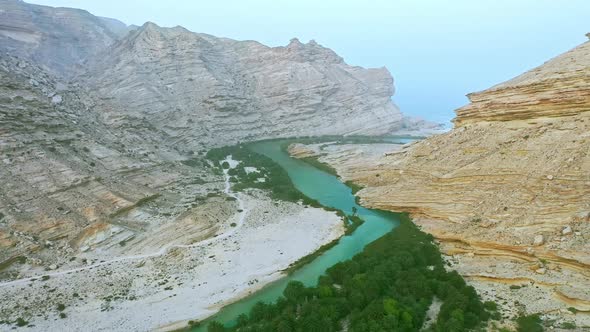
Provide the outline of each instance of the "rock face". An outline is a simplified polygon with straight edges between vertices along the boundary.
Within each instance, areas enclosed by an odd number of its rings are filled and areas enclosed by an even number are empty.
[[[322,148],[320,160],[331,164],[345,180],[352,180],[365,187],[358,193],[362,203],[373,208],[410,212],[418,224],[438,239],[444,252],[452,256],[453,266],[485,294],[499,294],[524,306],[526,312],[547,312],[572,307],[582,310],[590,310],[590,243],[587,239],[590,227],[590,41],[519,77],[480,93],[469,95],[473,103],[458,110],[454,129],[448,133],[435,136],[400,149],[393,146],[389,152],[364,153],[360,159],[356,147]],[[585,315],[575,315],[579,326],[589,324]],[[527,285],[517,290],[509,289],[507,285]],[[305,154],[301,146],[292,148],[299,154]]]
[[[184,154],[166,144],[152,145],[150,141],[140,140],[132,133],[114,131],[100,121],[93,98],[79,91],[76,86],[63,83],[40,68],[21,59],[2,55],[0,61],[0,212],[0,277],[10,277],[17,272],[9,268],[22,257],[26,257],[33,266],[47,266],[64,263],[83,248],[94,249],[98,246],[110,246],[128,238],[157,240],[158,236],[166,233],[162,225],[178,219],[180,226],[187,214],[200,214],[193,207],[196,198],[219,186],[220,177],[212,174],[203,167],[202,157]],[[125,247],[115,247],[108,256],[133,247],[133,242]],[[208,213],[213,216],[219,212]]]
[[[68,8],[56,8],[29,4],[19,0],[0,0],[0,51],[24,58],[53,71],[55,73],[66,76],[72,75],[84,59],[101,51],[112,44],[121,36],[126,33],[127,26],[118,20],[99,18],[83,10]]]
[[[334,52],[311,41],[306,45],[293,38],[288,46],[271,48],[253,41],[239,41],[191,32],[183,28],[161,28],[152,23],[146,23],[89,63],[90,70],[83,77],[87,85],[94,88],[112,111],[105,114],[105,120],[117,127],[144,118],[168,139],[184,146],[210,146],[240,141],[276,137],[322,135],[387,134],[400,126],[401,115],[391,100],[394,91],[392,78],[386,68],[370,69],[349,66]]]
[[[590,66],[590,43],[587,42],[549,61],[544,64],[513,79],[483,91],[469,94],[470,104],[457,110],[457,116],[454,122],[459,126],[464,124],[485,121],[507,121],[533,119],[548,117],[553,118],[557,117],[574,116],[587,110],[590,103],[590,76],[587,71]]]

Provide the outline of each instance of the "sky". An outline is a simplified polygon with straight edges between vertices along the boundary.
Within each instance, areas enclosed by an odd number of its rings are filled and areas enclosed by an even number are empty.
[[[148,20],[167,27],[180,25],[192,31],[241,40],[256,40],[270,46],[286,45],[292,37],[298,37],[303,43],[313,39],[337,52],[348,64],[366,67],[387,67],[394,77],[396,90],[393,100],[404,113],[437,122],[447,122],[455,116],[453,110],[468,103],[466,93],[482,90],[513,77],[546,61],[589,39],[584,35],[590,31],[590,0],[584,0],[371,0],[356,1],[346,0],[147,0],[26,0],[31,3],[86,9],[95,15],[116,18],[128,24],[141,25]]]

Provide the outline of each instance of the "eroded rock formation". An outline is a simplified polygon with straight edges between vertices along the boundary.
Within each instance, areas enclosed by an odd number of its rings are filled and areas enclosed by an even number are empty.
[[[117,20],[97,17],[83,10],[70,8],[58,8],[29,4],[19,0],[0,0],[0,51],[7,52],[12,55],[27,59],[60,75],[71,76],[80,66],[85,59],[103,50],[112,44],[129,30],[125,24]]]
[[[349,66],[334,52],[312,41],[304,45],[295,38],[285,47],[269,47],[253,41],[239,41],[191,32],[181,27],[161,28],[151,22],[126,36],[104,55],[95,58],[88,64],[90,69],[84,76],[87,86],[93,87],[112,111],[105,113],[105,121],[120,126],[144,119],[169,140],[187,147],[218,145],[241,141],[277,137],[345,134],[387,134],[400,126],[401,115],[391,100],[394,91],[392,77],[386,68],[371,69]]]

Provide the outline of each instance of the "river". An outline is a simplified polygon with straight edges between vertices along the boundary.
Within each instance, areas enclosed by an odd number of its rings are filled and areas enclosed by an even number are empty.
[[[357,213],[365,222],[350,235],[342,237],[337,245],[331,248],[315,259],[289,275],[268,285],[251,295],[225,307],[219,312],[206,320],[198,327],[191,330],[197,332],[206,331],[206,326],[211,320],[216,320],[228,326],[232,325],[240,314],[249,312],[253,305],[258,302],[272,302],[282,295],[283,290],[290,281],[297,280],[309,286],[315,285],[318,278],[331,266],[337,263],[351,258],[362,250],[365,246],[393,229],[399,222],[398,215],[365,208],[356,204],[352,190],[341,182],[337,177],[320,170],[307,163],[291,157],[280,146],[287,141],[275,140],[250,144],[251,149],[272,159],[287,171],[296,188],[307,196],[317,200],[323,205],[341,210],[350,215],[353,207],[357,208]],[[406,143],[412,140],[407,138],[392,138],[387,140],[388,143]]]

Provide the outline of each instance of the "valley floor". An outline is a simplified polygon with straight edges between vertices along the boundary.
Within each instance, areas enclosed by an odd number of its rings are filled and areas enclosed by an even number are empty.
[[[56,330],[129,331],[147,331],[155,328],[170,329],[186,326],[187,321],[193,319],[199,320],[213,314],[224,305],[246,296],[281,276],[284,269],[294,262],[344,234],[344,223],[335,213],[294,203],[272,201],[263,191],[251,190],[240,194],[228,193],[239,199],[236,211],[229,219],[223,221],[216,234],[206,240],[190,245],[176,245],[156,252],[95,264],[71,273],[56,271],[46,277],[0,284],[0,330],[7,329],[19,318],[28,323],[21,330],[47,331]]]

